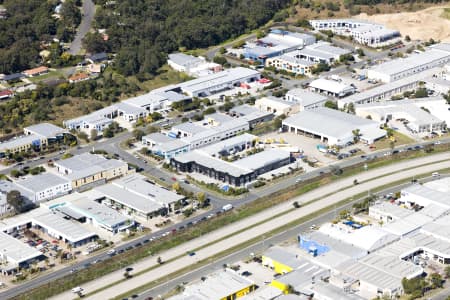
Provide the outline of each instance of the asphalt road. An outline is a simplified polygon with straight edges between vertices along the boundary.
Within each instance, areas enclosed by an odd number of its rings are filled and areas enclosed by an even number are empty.
[[[207,275],[222,268],[224,264],[232,264],[238,261],[243,260],[249,257],[251,253],[262,253],[270,247],[292,238],[295,238],[301,232],[308,231],[312,224],[322,224],[330,221],[336,217],[336,211],[340,211],[346,209],[351,209],[353,204],[363,200],[364,198],[357,199],[345,205],[338,207],[334,210],[317,217],[283,232],[262,240],[246,248],[240,250],[230,255],[215,261],[176,278],[165,282],[140,294],[137,299],[145,299],[149,297],[156,299],[159,295],[163,295],[167,293],[178,285],[182,285]],[[411,184],[407,183],[398,186],[383,190],[373,195],[380,196],[397,191]],[[426,182],[432,180],[432,178],[427,178],[419,182]]]
[[[172,174],[145,163],[141,159],[137,159],[119,147],[120,143],[132,137],[131,132],[126,132],[95,144],[95,149],[103,149],[111,153],[117,153],[125,160],[138,166],[144,169],[144,171],[158,178],[164,178],[164,181],[171,182]],[[105,253],[100,253],[74,265],[53,272],[24,283],[0,294],[0,298],[9,298],[17,295],[25,291],[64,276],[71,272],[72,269],[80,269],[85,268],[87,264],[91,263],[96,260],[103,260],[110,257]],[[256,199],[292,185],[299,179],[304,180],[320,176],[321,172],[329,172],[330,167],[323,167],[293,178],[288,178],[270,186],[256,191],[251,191],[241,198],[233,201],[234,207],[239,207]],[[152,238],[158,238],[165,233],[186,225],[187,223],[195,221],[200,221],[205,218],[210,214],[219,211],[223,205],[229,202],[227,199],[223,199],[212,195],[208,195],[214,208],[205,213],[168,227],[164,229],[150,234],[124,244],[114,249],[119,250],[141,243],[145,240]],[[382,157],[386,153],[392,150],[380,150],[367,155],[364,157],[359,156],[346,160],[338,161],[334,165],[342,168],[378,157]],[[69,152],[73,154],[79,154],[93,150],[92,146],[87,146],[71,149]],[[410,145],[395,148],[398,150],[414,149],[415,146],[424,145],[431,142],[426,142]],[[196,192],[200,190],[191,184],[180,183],[184,188]],[[43,163],[42,161],[30,161],[23,165],[32,167]],[[55,153],[57,154],[48,155],[45,159],[51,159],[60,158],[63,154]],[[8,174],[11,169],[18,168],[13,166],[9,168],[3,169],[0,173]],[[450,138],[440,141],[443,143],[450,143]]]
[[[71,44],[69,51],[70,55],[77,55],[80,51],[82,47],[82,40],[87,33],[90,29],[95,13],[95,6],[92,0],[83,0],[82,13],[82,20],[78,28],[74,39]]]

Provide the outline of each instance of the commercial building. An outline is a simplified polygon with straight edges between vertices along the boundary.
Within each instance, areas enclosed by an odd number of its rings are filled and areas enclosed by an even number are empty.
[[[24,135],[14,138],[4,142],[0,143],[0,157],[4,157],[8,153],[12,154],[22,152],[28,151],[33,149],[37,150],[45,149],[48,145],[52,143],[63,139],[65,134],[68,134],[67,130],[61,128],[52,124],[46,123],[41,123],[24,128]]]
[[[201,148],[201,151],[213,157],[223,157],[227,156],[252,148],[255,144],[258,137],[254,135],[246,133],[215,143],[206,147]]]
[[[347,36],[351,36],[355,42],[371,47],[383,47],[398,42],[400,37],[400,31],[389,29],[379,24],[369,22],[364,20],[352,19],[323,19],[321,20],[311,20],[309,21],[312,27],[316,30],[330,30],[335,34]]]
[[[338,98],[341,98],[352,94],[356,92],[356,88],[354,86],[345,84],[334,80],[330,80],[322,78],[314,80],[309,84],[309,89],[314,92]]]
[[[19,268],[24,268],[26,267],[35,261],[43,260],[43,254],[39,251],[7,234],[0,230],[0,259],[1,263],[0,268],[2,275],[7,275],[18,271]]]
[[[338,99],[338,107],[343,108],[351,103],[356,104],[362,104],[376,102],[384,100],[388,101],[392,99],[390,97],[401,94],[406,91],[410,91],[415,89],[421,86],[424,81],[428,78],[432,76],[437,72],[439,72],[439,68],[434,68],[432,69],[426,70],[416,74],[388,83],[355,94],[345,98]]]
[[[312,110],[307,110],[287,118],[282,121],[282,125],[283,131],[291,132],[297,134],[301,134],[315,138],[330,145],[344,146],[349,142],[354,142],[355,130],[359,130],[359,139],[366,143],[370,144],[386,135],[386,131],[379,129],[378,122],[362,118],[339,111],[323,107]]]
[[[268,67],[272,67],[276,69],[285,71],[299,75],[311,76],[313,68],[317,63],[309,61],[305,59],[298,58],[295,52],[289,52],[282,55],[273,57],[266,60],[265,65]]]
[[[85,153],[63,160],[56,161],[54,164],[58,172],[65,175],[71,182],[72,188],[77,190],[90,188],[99,184],[103,184],[107,181],[128,174],[128,164],[125,162],[113,159],[107,159],[100,155]]]
[[[52,203],[51,209],[59,212],[63,215],[74,220],[84,223],[90,224],[96,227],[104,229],[114,234],[125,230],[130,227],[134,226],[134,221],[117,211],[107,206],[90,199],[86,195],[75,193],[60,199],[61,202],[56,203]]]
[[[182,53],[174,53],[168,55],[168,65],[178,72],[184,72],[192,76],[199,77],[204,76],[218,72],[222,70],[222,66],[219,64],[211,62],[207,62],[204,57],[197,57],[189,55]]]
[[[54,174],[50,173],[43,173],[41,174],[35,175],[27,178],[23,180],[18,180],[14,183],[17,185],[27,198],[29,200],[35,203],[38,203],[47,200],[53,199],[62,196],[71,192],[72,188],[70,180]]]
[[[405,58],[400,58],[380,64],[369,69],[367,73],[369,79],[379,80],[386,83],[395,81],[435,67],[442,66],[450,62],[450,44],[443,43],[439,44],[436,44],[427,48],[424,52],[411,54]]]
[[[325,102],[329,99],[327,97],[316,93],[311,92],[305,89],[295,88],[287,92],[285,96],[285,100],[289,102],[294,102],[299,104],[299,110],[302,111],[310,109],[313,109],[324,106]]]
[[[144,136],[142,138],[142,144],[149,147],[159,146],[163,144],[167,143],[174,140],[174,139],[166,135],[159,132],[155,132]]]
[[[342,54],[343,55],[349,54],[352,52],[349,50],[333,46],[329,43],[325,42],[319,42],[314,44],[309,45],[300,50],[294,51],[289,54],[294,56],[295,58],[305,60],[309,62],[317,63],[321,63],[332,64],[339,61]]]
[[[282,99],[273,97],[263,97],[255,101],[255,107],[262,111],[270,112],[277,116],[283,115],[287,117],[294,114],[299,112],[300,108],[299,105],[295,102],[286,101]]]
[[[179,201],[184,199],[184,196],[168,190],[153,183],[148,181],[144,176],[137,174],[133,174],[114,181],[109,184],[94,188],[95,194],[91,195],[97,200],[101,201],[106,204],[121,209],[128,214],[135,214],[139,216],[147,218],[159,215],[165,215],[174,210],[174,204]]]
[[[257,61],[264,63],[267,58],[275,57],[294,50],[303,48],[305,46],[313,44],[316,40],[314,36],[306,34],[296,33],[280,30],[272,30],[268,35],[263,38],[259,39],[254,42],[247,42],[244,53],[246,59]]]
[[[230,269],[223,269],[215,272],[205,277],[204,280],[186,286],[182,294],[168,298],[171,300],[183,300],[187,299],[192,300],[206,300],[217,299],[221,300],[238,299],[252,292],[257,288],[253,281],[239,275],[234,271]]]
[[[167,161],[170,161],[170,159],[187,152],[190,151],[190,144],[187,142],[181,139],[175,139],[171,138],[171,140],[162,144],[153,146],[150,150],[153,154],[157,155],[163,158]]]
[[[275,169],[279,168],[292,162],[292,158],[289,152],[277,149],[272,149],[254,154],[242,159],[237,160],[233,162],[228,162],[212,156],[208,154],[208,150],[199,149],[176,157],[171,160],[171,165],[179,171],[191,173],[194,172],[205,175],[218,181],[236,186],[241,186],[256,180],[258,176]]]
[[[439,131],[446,129],[447,126],[445,121],[441,120],[427,111],[421,108],[422,107],[420,99],[415,100],[403,100],[357,105],[355,108],[355,114],[363,118],[366,118],[370,116],[371,119],[377,121],[381,124],[389,122],[391,120],[395,120],[400,119],[409,121],[405,126],[411,131],[415,133]]]
[[[3,191],[1,185],[1,181],[0,184],[0,217],[2,217],[11,213],[14,211],[13,207],[9,205],[8,201],[7,200],[7,191]]]

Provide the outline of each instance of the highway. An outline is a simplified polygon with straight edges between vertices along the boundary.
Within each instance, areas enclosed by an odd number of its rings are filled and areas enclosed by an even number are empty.
[[[444,167],[450,167],[450,154],[446,153],[433,157],[427,157],[412,161],[398,163],[393,166],[376,169],[366,172],[359,177],[361,184],[353,186],[353,178],[345,178],[309,192],[296,198],[234,223],[164,252],[157,254],[166,260],[177,259],[124,282],[119,283],[113,287],[94,295],[92,299],[101,298],[110,298],[116,296],[117,292],[140,286],[148,281],[157,280],[163,274],[168,274],[192,263],[191,258],[183,254],[197,248],[195,259],[206,259],[212,255],[263,233],[279,227],[339,201],[351,197],[356,194],[367,191],[402,178],[408,178]],[[100,287],[123,279],[123,270],[102,277],[96,280],[82,285],[87,293],[91,293]],[[155,257],[150,257],[134,265],[135,269],[141,271],[157,265]],[[292,209],[292,201],[304,203],[314,199],[321,199],[294,211],[286,213]],[[52,299],[63,299],[68,296],[66,292]],[[447,159],[446,163],[429,164],[442,159]],[[398,172],[381,178],[378,178],[384,174],[388,174],[392,172]],[[236,234],[232,234],[246,228],[250,228]],[[139,267],[141,263],[145,264],[146,268]],[[252,224],[260,224],[252,228]],[[418,167],[423,164],[427,166]]]
[[[183,285],[190,282],[207,275],[215,271],[222,269],[224,264],[231,264],[249,258],[251,252],[257,255],[263,252],[273,245],[279,244],[287,240],[297,237],[299,233],[308,231],[313,224],[322,224],[330,221],[336,217],[336,212],[333,210],[294,227],[288,230],[264,239],[246,248],[239,250],[228,256],[221,258],[213,262],[182,275],[174,279],[169,280],[153,288],[139,294],[138,298],[143,300],[153,296],[155,300],[157,296],[166,294],[178,285]],[[398,190],[409,185],[410,183],[383,190],[375,194],[373,194],[378,196],[397,191]],[[340,211],[346,209],[351,209],[353,204],[363,200],[365,198],[360,198],[342,206],[336,207],[336,211]]]
[[[95,145],[95,149],[103,149],[109,152],[117,153],[126,160],[144,169],[144,171],[156,177],[161,177],[170,183],[173,175],[143,162],[119,147],[119,144],[132,136],[130,132],[126,132],[100,142]],[[39,277],[12,288],[0,294],[0,298],[9,298],[17,295],[23,292],[66,275],[73,269],[84,269],[86,264],[91,263],[96,260],[103,260],[110,257],[105,253],[100,253],[81,262]],[[274,192],[294,184],[298,179],[305,180],[320,176],[324,172],[329,172],[330,167],[324,167],[292,178],[288,178],[277,183],[248,193],[244,196],[235,200],[232,202],[235,207],[241,206],[263,196],[272,194]],[[212,195],[208,195],[213,206],[212,210],[161,230],[142,237],[136,240],[128,242],[116,248],[116,250],[120,250],[144,241],[151,238],[159,237],[165,233],[191,222],[198,222],[205,218],[210,214],[219,211],[223,205],[230,202],[228,199],[222,199]],[[363,162],[378,157],[382,157],[386,153],[393,150],[381,150],[366,155],[365,157],[358,156],[347,160],[337,161],[334,165],[342,168]],[[71,149],[69,153],[78,154],[93,150],[91,146]],[[431,142],[425,142],[413,145],[408,145],[396,148],[396,150],[403,151],[427,144]],[[198,189],[192,184],[188,185],[180,182],[180,185],[189,190],[197,191]],[[30,166],[34,166],[42,163],[42,161],[33,161],[24,164]],[[59,154],[48,155],[46,159],[54,159],[63,156]],[[11,167],[2,170],[1,173],[6,174],[15,167]],[[440,141],[443,143],[450,143],[450,138]]]

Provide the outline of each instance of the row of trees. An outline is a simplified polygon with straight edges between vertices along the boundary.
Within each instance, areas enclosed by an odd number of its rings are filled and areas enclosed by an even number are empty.
[[[191,49],[202,48],[218,44],[223,41],[237,36],[256,28],[264,24],[271,19],[276,12],[286,7],[291,2],[287,0],[234,1],[211,0],[201,1],[187,0],[183,1],[171,0],[130,0],[116,1],[114,5],[106,1],[95,1],[102,6],[97,10],[95,20],[96,28],[105,28],[109,38],[106,43],[102,42],[99,36],[90,35],[84,40],[88,49],[103,50],[110,50],[117,53],[115,67],[121,74],[130,75],[141,73],[154,73],[165,62],[166,54],[181,49]]]

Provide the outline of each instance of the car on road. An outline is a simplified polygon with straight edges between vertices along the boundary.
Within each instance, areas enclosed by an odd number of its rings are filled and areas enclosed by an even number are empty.
[[[178,180],[174,177],[171,177],[172,182],[173,181],[177,181]]]
[[[116,251],[115,249],[111,249],[107,251],[107,254],[112,256],[113,255],[117,252]]]
[[[189,252],[188,255],[190,256],[194,256],[197,254],[194,252]]]
[[[161,177],[158,178],[162,181],[166,181],[165,178]]]
[[[310,229],[313,230],[317,229],[317,226],[314,224],[310,226]]]

